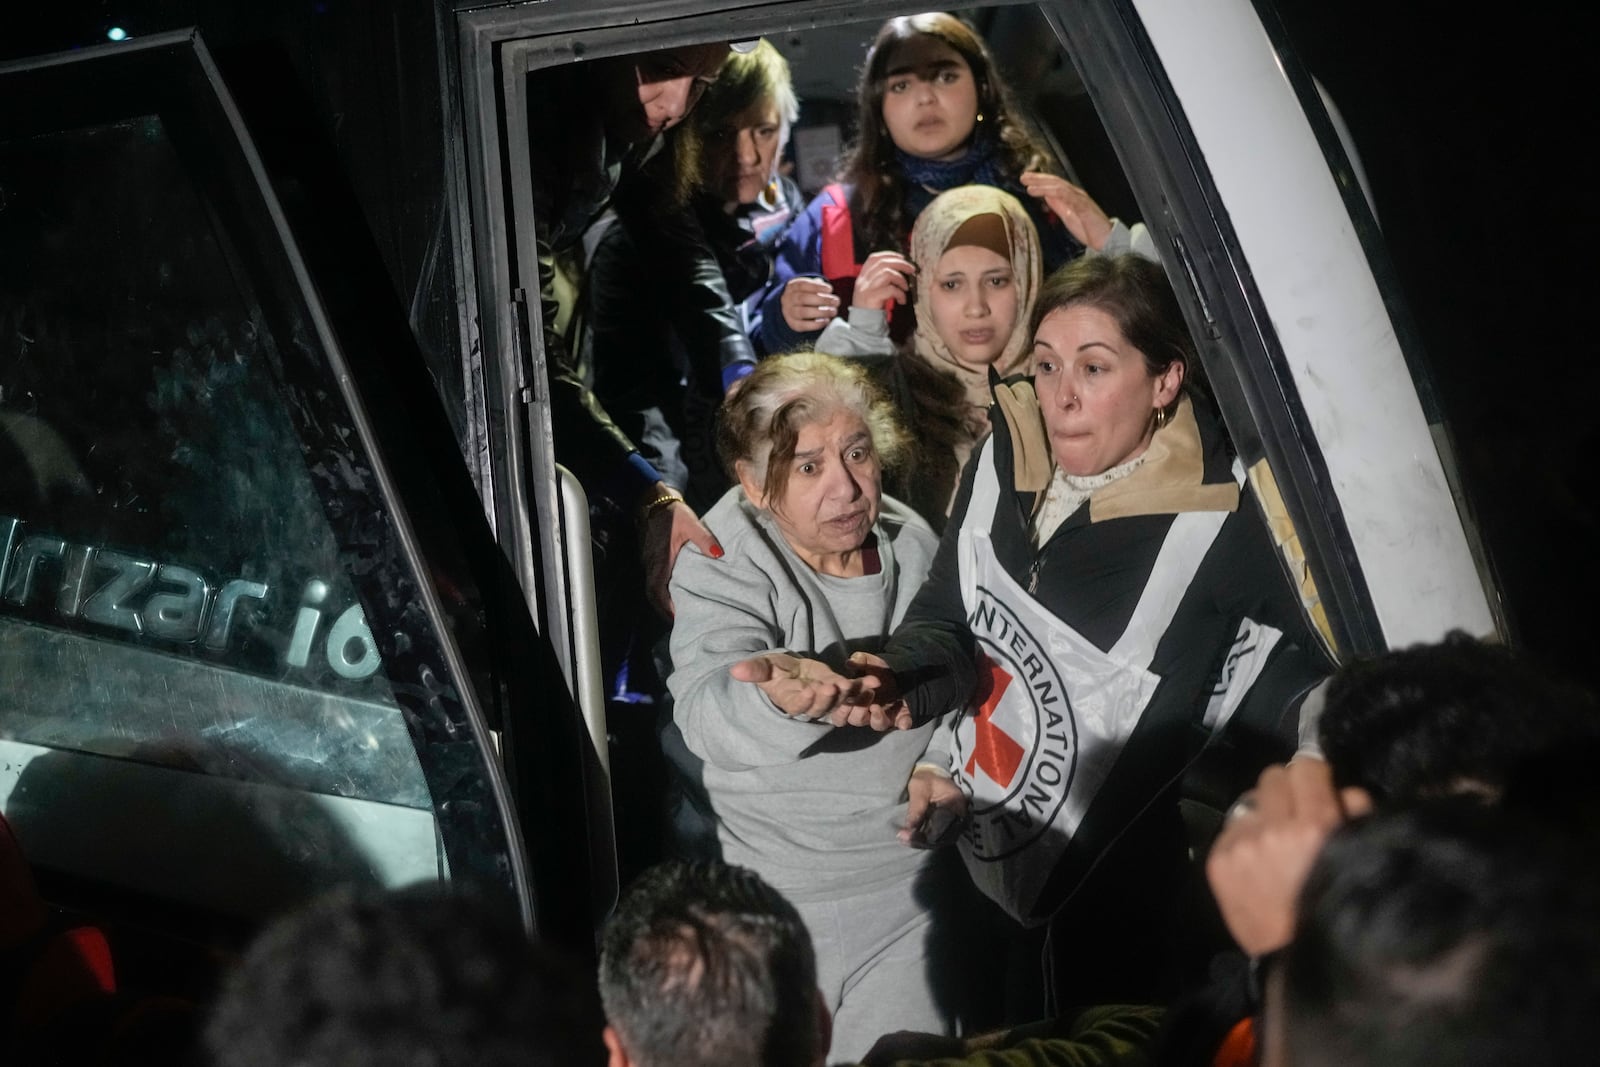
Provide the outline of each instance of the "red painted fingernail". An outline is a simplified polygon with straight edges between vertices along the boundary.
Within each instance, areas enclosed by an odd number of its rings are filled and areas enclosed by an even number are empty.
[[[714,543],[710,550],[711,557],[715,559],[721,559],[725,554],[723,549],[720,544]]]

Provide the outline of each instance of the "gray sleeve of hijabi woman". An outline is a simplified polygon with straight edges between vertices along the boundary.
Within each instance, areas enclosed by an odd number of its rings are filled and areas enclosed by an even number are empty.
[[[813,346],[816,351],[845,358],[894,355],[895,345],[890,337],[887,317],[881,309],[850,307],[847,320],[836,318],[824,329]]]
[[[1098,253],[1091,251],[1087,254],[1114,255],[1132,253],[1153,262],[1160,263],[1159,257],[1156,252],[1154,240],[1146,226],[1141,222],[1134,224],[1131,228],[1118,219],[1112,219],[1112,232]]]

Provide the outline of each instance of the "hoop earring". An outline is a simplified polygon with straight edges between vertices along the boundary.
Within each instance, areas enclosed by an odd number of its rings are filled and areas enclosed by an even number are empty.
[[[1165,427],[1170,421],[1170,412],[1164,407],[1159,407],[1155,409],[1154,424],[1154,430],[1159,430]]]

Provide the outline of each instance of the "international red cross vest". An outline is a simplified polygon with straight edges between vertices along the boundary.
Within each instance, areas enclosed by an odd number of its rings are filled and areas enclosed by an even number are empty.
[[[995,440],[991,437],[978,452],[973,490],[958,540],[959,579],[965,611],[977,650],[979,684],[971,702],[956,722],[952,772],[970,799],[971,818],[958,845],[974,883],[1016,919],[1031,926],[1048,921],[1050,902],[1040,896],[1088,809],[1121,756],[1161,679],[1150,670],[1157,646],[1228,514],[1217,511],[1183,512],[1174,519],[1124,634],[1110,650],[1102,651],[1045,608],[1007,573],[995,555],[989,532],[1004,494],[995,469]],[[1273,629],[1251,669],[1237,672],[1208,701],[1203,723],[1215,732],[1222,729],[1242,701],[1279,634]]]

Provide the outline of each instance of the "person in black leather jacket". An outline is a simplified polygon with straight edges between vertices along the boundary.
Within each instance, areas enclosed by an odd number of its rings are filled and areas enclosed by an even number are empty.
[[[530,88],[529,126],[531,177],[543,336],[557,461],[571,469],[590,496],[632,511],[640,526],[647,589],[657,606],[670,613],[666,585],[678,549],[691,540],[715,557],[721,550],[676,488],[667,483],[605,411],[578,372],[567,344],[555,327],[558,309],[556,256],[573,250],[590,224],[603,213],[620,183],[637,174],[662,147],[664,133],[682,121],[713,79],[730,46],[714,42],[570,65],[539,74]],[[704,270],[704,248],[667,239],[651,243],[652,276],[657,279],[694,279],[712,303],[728,300],[719,272]],[[748,346],[736,323],[730,321],[721,342]]]
[[[610,211],[590,231],[585,243],[593,246],[584,280],[583,362],[592,370],[594,393],[668,483],[682,489],[697,511],[711,506],[729,486],[712,444],[711,424],[724,390],[751,371],[760,353],[751,344],[777,240],[804,205],[799,188],[776,171],[790,125],[799,115],[787,61],[764,40],[750,52],[730,54],[690,117],[636,176],[622,180]],[[691,274],[667,276],[657,260],[665,247],[692,264]]]

